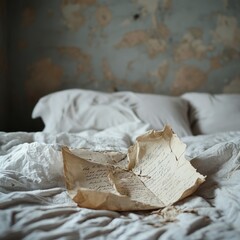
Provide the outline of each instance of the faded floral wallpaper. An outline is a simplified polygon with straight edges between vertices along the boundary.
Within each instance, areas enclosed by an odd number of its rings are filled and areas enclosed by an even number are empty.
[[[51,92],[63,89],[76,87],[106,91],[117,91],[128,90],[173,95],[179,95],[187,91],[219,93],[240,93],[240,0],[180,0],[50,0],[12,0],[7,2],[7,47],[9,94],[9,124],[23,130],[34,130],[41,125],[31,120],[31,111],[37,100],[42,96]],[[0,52],[0,76],[4,75],[5,67],[4,46],[1,41]],[[1,27],[0,31],[5,35],[6,28]]]

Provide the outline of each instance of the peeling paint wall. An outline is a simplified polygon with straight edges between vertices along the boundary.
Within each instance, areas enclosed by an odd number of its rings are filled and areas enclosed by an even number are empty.
[[[116,91],[129,90],[141,92],[149,92],[162,94],[179,95],[187,91],[192,91],[218,93],[227,93],[240,92],[240,0],[204,0],[200,1],[184,0],[179,1],[175,0],[61,0],[19,0],[17,1],[9,1],[9,13],[10,49],[9,53],[11,73],[10,77],[12,89],[11,123],[26,110],[27,114],[21,117],[20,127],[31,131],[30,116],[32,109],[36,102],[41,96],[57,90],[75,87],[108,91]]]
[[[7,38],[6,27],[6,1],[4,0],[0,0],[0,131],[6,129],[7,119],[7,100],[6,102],[7,94],[7,47],[6,36]]]

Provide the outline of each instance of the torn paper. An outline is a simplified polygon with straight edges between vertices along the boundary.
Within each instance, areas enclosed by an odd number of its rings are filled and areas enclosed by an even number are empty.
[[[74,149],[70,150],[65,147],[62,150],[64,165],[64,170],[66,186],[69,193],[72,198],[79,206],[94,209],[104,209],[120,211],[139,210],[146,210],[162,208],[171,205],[179,200],[188,196],[196,190],[200,184],[204,182],[205,177],[198,173],[194,167],[185,159],[184,155],[186,147],[173,132],[169,126],[166,126],[163,131],[156,131],[152,130],[138,137],[135,144],[128,149],[128,154],[117,152],[95,152],[85,149]]]

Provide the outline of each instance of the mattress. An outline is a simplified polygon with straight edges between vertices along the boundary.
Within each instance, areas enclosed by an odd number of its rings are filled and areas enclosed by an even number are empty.
[[[207,176],[206,181],[194,194],[171,206],[153,211],[127,212],[88,209],[77,206],[68,195],[65,187],[63,175],[63,164],[61,152],[61,147],[66,146],[77,148],[88,148],[94,150],[117,150],[126,151],[132,141],[129,132],[136,135],[145,130],[148,126],[142,123],[136,123],[131,125],[107,129],[102,131],[88,130],[77,133],[60,133],[54,134],[43,132],[28,133],[24,132],[0,133],[0,214],[0,239],[138,239],[240,239],[240,233],[239,229],[240,223],[240,131],[235,131],[195,136],[186,136],[181,138],[187,146],[185,156],[200,173]]]

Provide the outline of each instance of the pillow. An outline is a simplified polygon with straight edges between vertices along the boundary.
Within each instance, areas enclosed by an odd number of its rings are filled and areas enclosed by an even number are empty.
[[[128,122],[140,121],[135,114],[131,107],[133,103],[123,94],[108,93],[79,89],[72,89],[56,92],[42,97],[37,103],[33,110],[32,117],[34,118],[41,117],[45,125],[44,131],[53,133],[64,132],[77,132],[89,129],[101,130]]]
[[[137,103],[135,111],[138,117],[143,121],[150,124],[153,129],[160,130],[165,126],[163,125],[169,124],[172,128],[175,133],[180,137],[192,135],[188,118],[188,105],[187,101],[179,97],[165,96],[164,95],[148,94],[136,93]]]
[[[190,114],[189,116],[191,124],[192,130],[195,135],[200,134],[208,134],[229,131],[235,131],[240,130],[240,94],[214,94],[216,95],[205,93],[187,93],[180,96],[189,102],[190,106]]]
[[[61,132],[78,132],[89,129],[102,130],[124,124],[140,122],[148,123],[150,129],[155,129],[159,130],[163,129],[164,125],[168,124],[172,127],[174,132],[180,137],[190,135],[192,135],[188,121],[187,115],[188,107],[187,101],[178,97],[173,97],[151,94],[145,94],[130,92],[107,93],[89,90],[79,89],[72,89],[56,92],[42,97],[38,102],[34,108],[32,115],[33,118],[41,117],[45,125],[44,132],[58,133]]]

